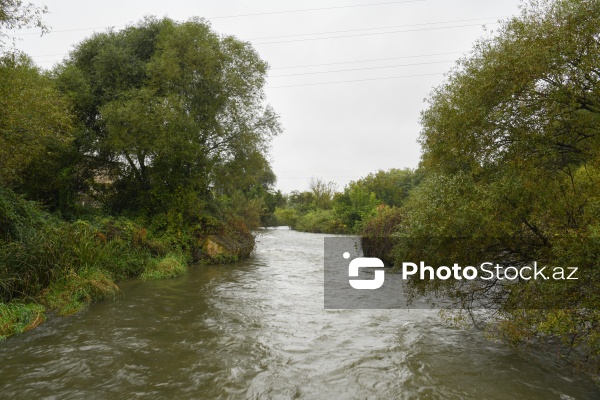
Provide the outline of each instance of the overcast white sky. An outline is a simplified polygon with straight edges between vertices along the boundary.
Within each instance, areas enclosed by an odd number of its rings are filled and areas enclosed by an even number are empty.
[[[443,82],[444,75],[459,57],[470,50],[474,41],[496,27],[498,19],[518,14],[519,0],[323,0],[285,1],[263,0],[246,1],[236,0],[137,0],[131,1],[33,0],[35,4],[47,6],[50,12],[43,18],[54,32],[42,37],[34,31],[21,31],[17,47],[29,54],[41,67],[48,68],[66,56],[73,46],[96,31],[103,31],[108,27],[120,28],[138,21],[146,15],[184,20],[196,15],[208,19],[217,33],[233,35],[252,44],[271,67],[266,91],[268,102],[279,113],[284,132],[272,142],[271,161],[278,180],[277,187],[284,192],[307,189],[311,175],[336,182],[340,190],[349,182],[381,169],[416,167],[419,159],[419,112],[427,106],[424,100],[433,88]]]

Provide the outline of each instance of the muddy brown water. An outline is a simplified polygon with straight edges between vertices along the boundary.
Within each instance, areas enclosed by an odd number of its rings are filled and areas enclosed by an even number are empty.
[[[184,399],[199,398],[352,399],[356,398],[409,399],[600,399],[600,389],[588,378],[571,372],[551,357],[521,356],[505,345],[487,340],[481,331],[457,329],[445,323],[435,310],[323,310],[323,235],[302,233],[284,229],[271,229],[258,232],[256,253],[247,261],[225,266],[194,266],[184,277],[154,282],[129,281],[120,285],[122,294],[118,300],[99,303],[72,317],[51,319],[36,330],[0,343],[0,399],[119,399],[150,398]]]

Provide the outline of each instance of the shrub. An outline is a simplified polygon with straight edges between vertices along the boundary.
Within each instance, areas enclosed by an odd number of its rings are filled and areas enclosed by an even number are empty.
[[[373,217],[365,222],[360,233],[362,237],[362,248],[365,255],[372,257],[377,257],[381,259],[387,264],[393,264],[394,257],[392,253],[395,242],[394,233],[402,221],[403,214],[399,208],[382,205],[377,208],[377,214]]]
[[[291,208],[287,207],[283,208],[277,207],[274,212],[274,215],[276,219],[276,224],[280,226],[287,226],[293,229],[295,229],[297,222],[299,218],[299,215],[296,209]]]
[[[347,233],[347,228],[338,220],[334,211],[332,210],[323,210],[319,209],[314,211],[309,212],[298,219],[295,229],[301,231],[317,233]]]
[[[37,203],[25,200],[23,197],[16,194],[12,191],[0,186],[0,240],[8,241],[13,240],[20,240],[28,236],[34,231],[44,225],[49,216],[43,212]]]

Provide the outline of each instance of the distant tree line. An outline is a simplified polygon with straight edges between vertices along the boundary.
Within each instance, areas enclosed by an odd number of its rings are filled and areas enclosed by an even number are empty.
[[[281,205],[274,211],[278,223],[300,231],[330,233],[360,233],[382,212],[396,212],[404,203],[410,192],[420,181],[420,173],[409,169],[391,169],[387,171],[380,170],[376,173],[372,173],[361,179],[350,182],[341,192],[337,191],[337,186],[332,182],[328,182],[320,178],[312,178],[309,184],[309,190],[304,192],[294,191],[285,196],[285,204]]]

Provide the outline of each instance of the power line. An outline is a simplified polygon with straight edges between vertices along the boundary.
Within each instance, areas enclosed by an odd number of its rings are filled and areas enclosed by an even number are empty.
[[[365,31],[381,29],[391,29],[409,27],[419,26],[434,25],[454,23],[475,21],[494,20],[498,20],[506,17],[491,17],[487,18],[478,18],[458,20],[452,20],[435,22],[415,24],[402,25],[398,25],[382,27],[368,28],[345,30],[334,31],[320,32],[299,34],[278,36],[265,37],[246,39],[247,41],[283,38],[305,36],[331,34]]]
[[[267,12],[221,16],[205,17],[209,20],[214,19],[221,19],[245,17],[282,14],[291,13],[306,12],[327,10],[351,8],[399,4],[423,2],[428,0],[405,0],[403,1],[387,2],[341,6],[316,8],[308,9],[287,10]],[[128,25],[121,25],[117,26],[113,26],[82,28],[59,30],[51,30],[50,33],[57,33],[101,29],[126,27]],[[39,34],[39,32],[31,32],[27,33],[16,33],[12,36],[19,36]]]
[[[387,61],[403,59],[412,58],[428,57],[432,56],[449,55],[464,54],[464,52],[447,52],[445,53],[434,53],[430,54],[416,55],[396,57],[386,58],[372,59],[351,61],[339,62],[317,64],[313,64],[297,66],[292,66],[272,68],[270,69],[271,71],[275,70],[288,69],[302,68],[315,67],[337,65],[349,64],[370,62]]]
[[[38,63],[57,63],[63,60],[61,59],[57,60],[47,60],[35,61]]]
[[[410,3],[423,2],[428,0],[403,0],[405,1],[386,2],[366,4],[362,4],[342,6],[327,7],[307,9],[290,10],[259,13],[244,14],[236,15],[225,16],[209,17],[206,19],[212,19],[233,18],[255,16],[270,15],[290,13],[317,11],[349,8],[366,7],[384,5],[388,5]]]
[[[349,30],[322,32],[303,34],[273,36],[269,37],[248,39],[249,41],[254,40],[270,39],[327,34],[332,33],[354,32],[384,29],[389,29],[414,26],[434,25],[441,24],[471,21],[496,20],[505,17],[487,17],[485,18],[481,18],[461,20],[453,20],[419,24],[399,25],[395,26],[368,28]],[[423,30],[446,29],[471,26],[477,26],[481,24],[472,24],[444,27],[437,27],[387,32],[378,32],[363,34],[366,35],[371,35],[397,33],[418,31]],[[351,35],[315,38],[298,39],[286,41],[255,43],[258,44],[286,43],[295,41],[316,40],[360,36],[364,36],[362,35]],[[96,28],[85,28],[69,30],[53,31],[51,32],[63,32],[92,29],[101,29],[102,27]],[[48,57],[65,55],[68,53],[63,53],[61,54],[43,55],[31,56],[34,57]],[[456,54],[454,53],[440,53],[438,54],[431,54],[434,55]],[[284,68],[297,68],[295,67],[281,67]],[[414,58],[419,56],[410,56]],[[380,60],[371,60],[375,62]],[[309,65],[312,66],[320,66],[318,65]],[[52,61],[44,61],[47,62],[54,62]]]
[[[398,65],[386,66],[368,67],[349,69],[342,70],[322,71],[308,72],[304,73],[300,73],[281,75],[270,76],[270,78],[288,77],[292,76],[311,75],[317,74],[332,73],[345,72],[367,70],[380,69],[400,67],[425,65],[445,63],[454,62],[454,60],[445,60],[443,61],[437,61],[421,63],[402,64]]]
[[[127,27],[127,25],[119,25],[117,26],[111,26],[95,27],[79,28],[60,30],[51,30],[47,33],[56,33],[73,32],[77,31],[96,30],[101,29],[122,28]],[[39,35],[39,32],[29,32],[27,33],[17,33],[11,35],[13,36]]]
[[[274,89],[296,87],[310,86],[327,85],[347,83],[361,82],[372,81],[387,80],[405,78],[420,77],[429,76],[442,75],[445,73],[440,73],[420,74],[412,75],[396,76],[392,77],[372,78],[352,80],[339,81],[327,82],[311,83],[301,84],[288,85],[278,86],[270,86],[267,88]]]
[[[471,26],[476,26],[481,24],[468,24],[464,25],[436,27],[386,32],[379,32],[349,35],[315,38],[298,39],[285,41],[258,43],[259,44],[284,43],[298,41],[330,39],[347,37],[364,36],[409,32],[416,31],[431,30],[448,29]],[[333,65],[338,65],[378,61],[391,60],[453,54],[461,54],[456,51],[451,53],[441,53],[409,56],[377,59],[316,64],[300,66],[290,66],[271,69],[273,70],[311,67]],[[351,69],[334,71],[312,72],[270,76],[274,78],[278,77],[302,75],[308,75],[321,73],[338,72],[373,69],[397,67],[401,67],[406,65],[398,65],[396,66],[387,66],[363,68]],[[372,28],[353,30],[316,33],[297,35],[274,36],[270,38],[301,36],[340,32],[351,32],[380,29],[388,29],[393,27],[379,27]],[[486,20],[502,18],[504,17],[491,17],[487,18],[482,18],[465,20],[443,21],[430,23],[407,25],[402,26],[415,26],[432,25],[455,22],[475,20]],[[43,60],[38,63],[49,63],[58,62],[62,60]],[[66,54],[54,54],[50,55],[41,55],[32,57],[49,57],[62,55]],[[418,65],[440,63],[442,62],[430,62],[426,63],[405,64],[408,65]],[[381,4],[389,4],[387,3],[378,3]],[[444,62],[451,62],[449,61],[441,61]]]
[[[388,29],[417,26],[433,25],[462,22],[473,21],[496,20],[506,17],[485,17],[487,18],[482,18],[459,20],[452,20],[435,22],[418,24],[401,25],[382,27],[367,28],[348,30],[320,32],[301,34],[272,36],[268,37],[245,39],[249,41],[256,40],[272,39],[305,36],[330,34],[352,32],[356,32],[373,30]],[[85,28],[68,30],[52,31],[53,32],[64,32],[94,29],[102,29],[102,27],[98,27],[96,28]],[[481,24],[473,24],[467,25],[431,28],[434,29],[441,29],[468,26],[476,26]],[[373,34],[379,34],[403,32],[409,32],[414,30],[403,30],[405,31],[382,32],[378,33],[376,32]],[[34,56],[36,57],[55,56],[65,55],[64,53],[63,54],[45,55]],[[308,38],[308,40],[320,39],[322,38]],[[33,33],[27,33],[26,36]],[[261,44],[269,44],[267,43],[258,43]],[[118,27],[125,27],[123,26],[115,26]],[[495,22],[490,24],[496,24]]]
[[[397,67],[412,66],[425,65],[449,62],[453,62],[456,60],[446,60],[442,61],[437,61],[417,63],[402,64],[387,66],[382,66],[358,68],[341,70],[327,71],[319,71],[302,73],[298,73],[282,75],[273,75],[269,77],[271,78],[304,75],[319,74],[323,73],[338,72],[355,71],[373,69],[390,68]],[[429,55],[423,55],[421,56],[411,56],[387,58],[341,62],[328,63],[308,65],[298,66],[292,66],[276,68],[271,69],[271,71],[275,70],[305,68],[309,67],[338,65],[362,63],[378,61],[385,61],[402,59],[423,57]],[[40,63],[59,62],[63,60],[57,59],[59,60],[46,60],[36,61]],[[432,54],[428,56],[454,54],[463,54],[463,52],[454,52],[450,53]],[[35,57],[41,57],[40,55]]]
[[[30,57],[50,57],[63,56],[67,54],[68,53],[61,53],[59,54],[55,54],[39,55],[33,55]]]
[[[477,26],[481,24],[466,24],[468,25],[463,25],[444,27],[427,28],[408,30],[385,32],[377,32],[373,33],[349,35],[315,38],[311,38],[291,40],[274,42],[254,43],[256,45],[268,44],[285,43],[303,41],[331,39],[364,36],[368,36],[386,34],[402,33],[407,32],[421,31],[445,29],[458,28],[462,27]],[[46,57],[63,55],[67,55],[69,53],[63,53],[63,54],[31,56],[34,57]],[[388,60],[386,59],[375,59],[377,60],[354,61],[348,63],[375,61]],[[316,66],[340,64],[345,64],[343,63],[333,63],[329,64],[325,64],[307,65],[310,66]],[[432,55],[459,54],[455,52],[453,53],[447,53],[429,54]],[[39,62],[51,62],[60,61],[60,60],[48,60]],[[275,69],[298,68],[300,67],[282,67]],[[420,56],[410,56],[405,58],[422,57]],[[392,59],[399,59],[405,57],[399,57],[397,58],[389,58]],[[376,30],[381,28],[372,28]],[[422,56],[428,56],[427,54]]]
[[[402,33],[409,32],[424,31],[446,29],[468,27],[475,26],[479,26],[482,24],[466,24],[464,25],[460,25],[444,27],[437,27],[405,30],[386,32],[379,32],[358,34],[348,35],[332,36],[316,38],[312,38],[298,39],[278,41],[271,42],[253,43],[255,45],[262,45],[275,44],[296,42],[309,41],[329,39],[333,39],[353,37],[364,36],[370,36],[387,34]],[[489,25],[498,24],[496,23],[490,23]]]

